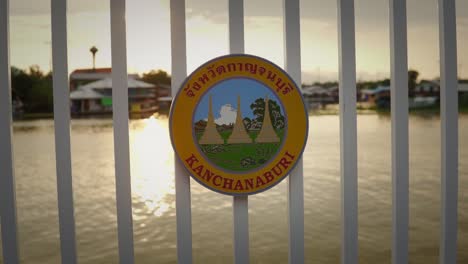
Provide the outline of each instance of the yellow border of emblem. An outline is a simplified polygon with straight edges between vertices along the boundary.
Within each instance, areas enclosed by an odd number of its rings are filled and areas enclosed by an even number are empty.
[[[271,62],[256,56],[244,54],[234,54],[218,57],[211,60],[199,67],[191,74],[186,79],[179,90],[172,104],[169,118],[170,134],[173,147],[178,157],[191,176],[203,186],[220,193],[232,195],[246,195],[258,193],[266,190],[277,184],[288,175],[289,171],[294,167],[302,154],[308,137],[308,116],[300,91],[290,76],[279,67]],[[202,154],[194,141],[192,134],[193,127],[192,118],[198,103],[206,92],[217,83],[232,78],[249,78],[260,82],[270,88],[280,100],[284,108],[287,118],[287,129],[284,140],[277,154],[266,164],[260,168],[245,172],[234,173],[226,171],[212,165]]]

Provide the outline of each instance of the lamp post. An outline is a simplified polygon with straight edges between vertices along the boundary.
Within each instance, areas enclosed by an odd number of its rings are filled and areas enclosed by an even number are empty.
[[[93,45],[90,49],[91,54],[92,52],[93,60],[93,70],[95,70],[95,54],[97,53],[98,49],[94,46]]]

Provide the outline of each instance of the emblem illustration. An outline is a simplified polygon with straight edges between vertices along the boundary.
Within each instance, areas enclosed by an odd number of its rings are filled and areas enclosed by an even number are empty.
[[[195,111],[194,118],[194,138],[205,157],[214,165],[232,172],[246,171],[260,167],[270,160],[278,151],[283,138],[286,124],[283,108],[273,91],[255,80],[243,78],[233,78],[213,86],[202,98]]]
[[[300,92],[290,77],[276,65],[261,58],[249,55],[227,55],[210,61],[193,72],[186,80],[177,94],[171,109],[170,120],[171,140],[178,157],[193,178],[206,187],[221,193],[235,195],[243,195],[261,192],[273,186],[282,180],[294,166],[301,155],[307,138],[307,115]]]

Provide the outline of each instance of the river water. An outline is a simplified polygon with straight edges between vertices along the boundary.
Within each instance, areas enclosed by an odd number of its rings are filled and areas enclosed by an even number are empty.
[[[176,263],[176,235],[173,154],[168,133],[168,121],[164,118],[151,118],[144,120],[133,120],[130,124],[134,233],[136,263]],[[83,119],[72,121],[72,158],[78,257],[80,263],[118,263],[112,119]],[[14,123],[14,146],[19,236],[22,263],[60,263],[56,186],[53,121],[49,119]],[[305,233],[306,263],[340,263],[340,187],[339,116],[310,116],[309,140],[304,153]],[[359,115],[358,120],[359,223],[359,263],[391,263],[391,123],[388,115]],[[440,119],[436,116],[410,116],[410,263],[438,263],[440,215]],[[195,263],[232,263],[232,198],[209,191],[191,180],[193,238],[193,255]],[[287,204],[287,180],[273,188],[249,199],[250,250],[252,263],[287,263],[288,253]],[[460,176],[459,199],[458,263],[468,263],[468,136],[468,116],[459,116],[459,172]]]

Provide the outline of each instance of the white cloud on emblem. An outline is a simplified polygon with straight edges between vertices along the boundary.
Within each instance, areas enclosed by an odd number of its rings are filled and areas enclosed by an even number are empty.
[[[221,116],[214,121],[219,125],[235,123],[236,118],[237,114],[237,110],[233,108],[231,104],[227,104],[222,106],[219,113],[220,115]]]

